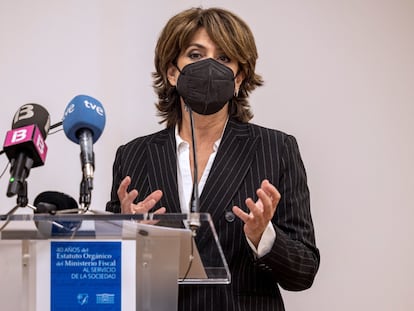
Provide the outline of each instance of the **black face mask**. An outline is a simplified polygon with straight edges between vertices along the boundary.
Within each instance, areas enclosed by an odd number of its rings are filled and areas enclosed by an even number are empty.
[[[186,65],[181,71],[177,81],[177,91],[187,105],[195,112],[204,115],[208,115],[213,114],[221,110],[228,101],[233,97],[235,86],[233,72],[230,68],[211,58],[209,58]]]

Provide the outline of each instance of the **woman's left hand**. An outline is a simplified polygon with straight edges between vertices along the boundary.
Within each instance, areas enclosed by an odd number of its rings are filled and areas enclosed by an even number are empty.
[[[245,212],[237,206],[232,207],[234,214],[240,218],[244,223],[244,232],[249,239],[255,246],[257,248],[263,233],[273,217],[281,197],[281,196],[277,189],[267,180],[263,180],[260,188],[256,191],[258,199],[255,203],[251,198],[247,198],[245,202],[250,211],[250,213]]]

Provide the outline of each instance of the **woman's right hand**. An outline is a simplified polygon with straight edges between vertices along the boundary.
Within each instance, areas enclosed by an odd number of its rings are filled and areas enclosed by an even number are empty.
[[[135,188],[129,192],[127,190],[131,182],[130,176],[126,176],[122,181],[118,189],[117,193],[121,206],[121,212],[124,214],[128,214],[147,213],[161,198],[163,194],[161,190],[157,190],[153,192],[144,199],[136,204],[133,203],[138,196],[138,192]],[[154,212],[154,214],[162,214],[166,212],[166,207],[161,207]]]

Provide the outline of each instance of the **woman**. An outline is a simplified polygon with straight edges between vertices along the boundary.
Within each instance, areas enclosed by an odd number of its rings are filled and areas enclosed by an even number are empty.
[[[248,122],[253,118],[247,96],[264,82],[255,71],[255,64],[258,56],[253,36],[245,22],[231,12],[217,8],[204,9],[196,8],[181,12],[169,20],[159,38],[155,52],[154,88],[158,95],[157,109],[167,127],[160,132],[136,139],[118,148],[114,164],[111,200],[106,207],[109,211],[127,213],[187,213],[190,208],[194,170],[191,125],[191,114],[195,130],[196,153],[198,165],[199,201],[200,211],[211,214],[222,247],[232,275],[232,283],[228,285],[180,285],[178,310],[285,310],[278,286],[295,291],[307,289],[311,286],[319,266],[319,252],[316,246],[311,215],[306,175],[295,138],[280,131],[264,128]]]

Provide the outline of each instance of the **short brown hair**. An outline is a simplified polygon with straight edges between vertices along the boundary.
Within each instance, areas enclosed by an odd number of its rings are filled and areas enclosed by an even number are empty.
[[[187,48],[194,33],[200,28],[204,28],[213,42],[225,52],[227,56],[238,61],[240,71],[245,75],[237,97],[230,100],[229,114],[242,122],[247,122],[253,117],[248,100],[249,94],[257,87],[263,84],[261,76],[255,73],[255,66],[258,55],[253,35],[249,27],[241,18],[226,10],[219,8],[204,9],[200,8],[191,8],[172,17],[166,24],[159,37],[155,50],[155,71],[153,75],[153,87],[158,96],[158,102],[156,106],[158,110],[158,115],[162,117],[161,123],[167,122],[167,127],[174,126],[181,121],[181,108],[179,96],[174,86],[169,83],[167,76],[167,71],[170,66],[175,63],[180,53]]]

